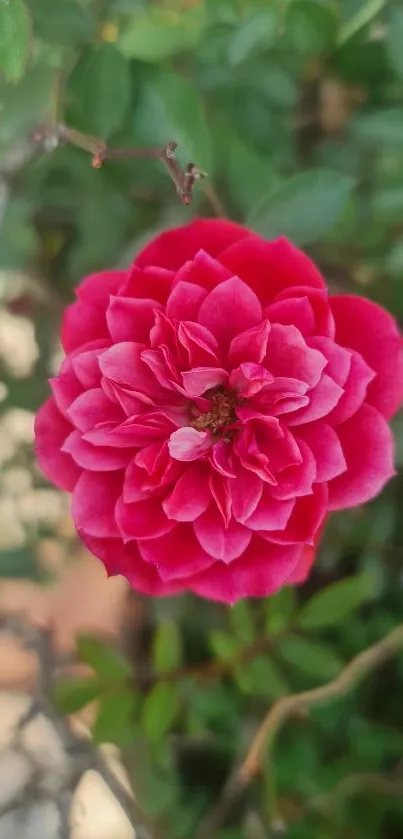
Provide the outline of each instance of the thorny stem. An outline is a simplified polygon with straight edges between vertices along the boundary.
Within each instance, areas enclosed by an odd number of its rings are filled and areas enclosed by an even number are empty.
[[[32,134],[32,140],[37,143],[42,144],[47,151],[52,151],[62,144],[72,145],[85,151],[92,155],[92,167],[101,168],[106,161],[136,159],[154,159],[162,162],[170,175],[182,204],[188,205],[192,202],[194,184],[204,178],[207,174],[190,162],[184,170],[174,155],[177,147],[176,142],[169,142],[165,145],[157,147],[109,148],[105,141],[78,131],[62,123],[50,127],[46,126],[37,127]]]

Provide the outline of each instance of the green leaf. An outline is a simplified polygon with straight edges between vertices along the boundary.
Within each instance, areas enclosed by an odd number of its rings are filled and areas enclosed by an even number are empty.
[[[107,139],[120,128],[124,120],[131,96],[131,82],[129,65],[114,45],[103,43],[87,48],[82,54],[74,70],[70,80],[69,91],[73,101],[72,109],[75,122],[84,130],[97,134],[103,139]]]
[[[102,680],[107,683],[124,682],[130,678],[132,672],[130,664],[117,649],[97,638],[81,635],[77,641],[77,650],[80,660],[85,662],[91,666]]]
[[[403,41],[403,8],[395,6],[391,8],[388,19],[387,41],[386,41],[388,58],[391,66],[395,72],[399,79],[403,80],[403,51],[402,47]]]
[[[311,0],[297,0],[288,7],[286,19],[286,37],[293,49],[298,53],[304,56],[313,56],[330,50],[335,45],[337,26],[337,7],[332,4],[324,4]]]
[[[17,137],[27,136],[31,128],[46,118],[46,112],[49,107],[53,78],[52,70],[45,65],[35,64],[29,71],[16,88],[0,82],[0,143],[10,143]]]
[[[92,731],[92,736],[95,742],[99,744],[109,742],[113,743],[122,748],[130,744],[134,735],[134,717],[137,701],[134,693],[128,690],[107,693],[101,698],[95,722]]]
[[[343,25],[340,30],[338,40],[339,45],[343,44],[354,36],[358,32],[367,25],[375,18],[388,2],[388,0],[368,0],[359,3],[356,13],[351,16]]]
[[[154,634],[153,645],[153,664],[156,672],[162,672],[173,669],[180,666],[182,662],[182,637],[179,627],[172,621],[166,621],[158,625]]]
[[[194,49],[202,37],[205,30],[206,16],[204,7],[201,3],[197,8],[188,10],[181,13],[157,8],[150,10],[148,14],[134,16],[124,29],[119,40],[119,48],[125,57],[138,59],[146,62],[155,63],[181,52]]]
[[[142,717],[142,727],[148,739],[153,742],[158,743],[172,726],[176,718],[179,711],[179,697],[176,685],[166,682],[159,682],[151,690],[144,701]]]
[[[281,235],[288,236],[295,244],[305,244],[319,241],[327,231],[332,229],[345,207],[354,187],[354,179],[327,169],[316,169],[298,174],[289,179],[267,197],[263,201],[249,219],[249,225],[258,233],[266,238],[274,238]]]
[[[392,146],[401,147],[403,132],[403,107],[394,107],[375,110],[356,116],[351,122],[350,127],[350,131],[355,138],[370,144],[387,147]]]
[[[204,113],[193,83],[171,71],[165,70],[147,81],[144,86],[134,122],[134,128],[143,142],[148,145],[160,145],[172,140],[178,142],[178,154],[185,163],[191,162],[211,172],[211,148],[210,137]]]
[[[72,678],[63,678],[56,683],[53,690],[53,700],[56,707],[62,714],[68,714],[75,713],[85,706],[99,697],[101,690],[99,682],[96,677],[76,677]]]
[[[216,657],[223,660],[230,660],[236,656],[240,648],[240,643],[238,639],[228,633],[218,630],[212,630],[209,635],[209,639],[210,645]]]
[[[333,650],[326,646],[298,636],[290,636],[279,640],[278,650],[283,660],[296,669],[308,675],[325,681],[335,678],[339,673],[343,666],[342,662],[333,651]]]
[[[276,594],[266,599],[265,604],[267,613],[265,629],[268,635],[270,636],[282,631],[290,625],[295,609],[296,599],[295,590],[291,587],[285,587]]]
[[[31,23],[28,11],[23,0],[0,0],[0,73],[3,72],[6,81],[15,84],[23,77],[29,59],[31,39]]]
[[[252,643],[255,637],[255,630],[253,608],[249,602],[245,600],[241,600],[229,610],[229,620],[232,630],[239,641],[247,645]]]
[[[250,207],[257,204],[265,192],[271,192],[278,184],[279,179],[274,170],[263,157],[258,156],[249,145],[239,140],[231,134],[228,138],[226,143],[225,162],[228,185],[232,198],[240,209],[247,213]]]
[[[278,21],[278,15],[276,9],[267,9],[255,13],[244,21],[241,26],[237,27],[229,43],[228,58],[230,65],[236,66],[244,61],[251,54],[258,49],[267,49],[272,46],[276,38]]]
[[[374,579],[371,574],[363,573],[337,582],[313,596],[300,611],[297,617],[299,627],[310,630],[330,626],[343,621],[350,613],[355,611],[361,604],[373,598],[374,594]]]
[[[84,6],[75,0],[62,0],[62,2],[55,2],[55,0],[30,0],[30,6],[33,16],[35,36],[47,42],[64,47],[74,47],[89,41],[94,33],[96,24],[95,20],[88,6]]]
[[[288,686],[277,666],[269,656],[260,655],[255,657],[254,659],[238,666],[233,673],[234,679],[241,692],[247,695],[253,695],[265,698],[265,699],[275,701],[284,695],[288,693]]]

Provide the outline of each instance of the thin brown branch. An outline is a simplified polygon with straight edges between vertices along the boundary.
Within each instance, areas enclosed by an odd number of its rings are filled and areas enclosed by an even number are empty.
[[[173,141],[161,146],[154,147],[110,148],[105,141],[78,131],[62,123],[58,123],[54,126],[41,126],[36,128],[32,134],[32,139],[35,143],[42,144],[47,151],[51,151],[63,144],[71,145],[81,149],[92,155],[92,166],[99,169],[108,161],[113,161],[135,159],[152,159],[159,160],[165,166],[175,186],[177,194],[184,205],[189,205],[192,200],[194,185],[207,175],[193,163],[189,163],[184,170],[175,157],[177,144]]]
[[[399,649],[403,646],[403,623],[377,643],[362,652],[347,665],[336,679],[320,687],[292,695],[283,697],[272,706],[259,728],[240,771],[240,775],[246,783],[260,772],[262,757],[265,750],[271,746],[279,730],[289,717],[297,712],[304,712],[315,706],[325,704],[336,697],[341,697],[349,692],[367,675],[379,667]]]
[[[366,676],[378,668],[403,646],[403,624],[401,624],[383,639],[367,649],[351,660],[336,679],[315,689],[283,697],[272,706],[260,726],[243,763],[232,771],[211,811],[207,815],[196,831],[194,839],[212,839],[226,819],[235,801],[237,801],[253,778],[261,772],[263,754],[273,743],[276,735],[284,723],[292,716],[303,716],[311,708],[347,694]],[[399,789],[402,782],[399,778]]]

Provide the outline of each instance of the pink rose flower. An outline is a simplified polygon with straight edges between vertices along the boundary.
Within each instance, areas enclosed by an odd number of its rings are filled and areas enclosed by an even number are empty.
[[[288,582],[301,583],[309,573],[319,532],[330,511],[361,504],[376,495],[394,473],[393,437],[387,423],[403,399],[403,359],[401,338],[394,319],[378,305],[360,297],[343,295],[329,298],[322,277],[310,259],[284,239],[268,242],[231,222],[201,220],[160,235],[143,250],[128,271],[110,271],[87,277],[77,289],[78,300],[66,310],[61,335],[66,355],[58,376],[50,381],[53,394],[37,414],[36,443],[41,469],[56,485],[72,493],[72,517],[83,543],[103,562],[109,574],[123,574],[137,590],[153,595],[168,595],[187,590],[210,599],[232,603],[243,597],[269,595]]]

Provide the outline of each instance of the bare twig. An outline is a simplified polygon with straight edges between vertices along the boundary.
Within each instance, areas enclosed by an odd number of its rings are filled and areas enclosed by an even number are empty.
[[[368,674],[379,667],[403,645],[403,623],[377,643],[362,652],[347,665],[336,679],[315,689],[283,697],[272,706],[259,728],[240,771],[240,775],[246,782],[260,772],[262,755],[265,750],[271,746],[278,731],[289,717],[297,712],[306,711],[313,707],[324,704],[336,697],[341,697],[351,690]]]
[[[259,728],[245,759],[241,766],[232,771],[211,811],[196,830],[195,839],[212,839],[226,819],[234,803],[242,794],[248,785],[261,771],[263,753],[273,744],[276,735],[284,723],[292,716],[301,716],[311,708],[325,703],[337,697],[341,697],[351,691],[367,675],[379,667],[403,646],[403,624],[401,624],[383,639],[367,649],[351,660],[336,679],[315,689],[283,697],[272,706]],[[399,788],[403,781],[399,780]]]
[[[167,170],[175,186],[177,194],[184,205],[189,205],[192,200],[194,184],[207,175],[193,163],[189,163],[184,170],[175,157],[177,144],[169,141],[166,145],[157,147],[109,148],[104,141],[78,131],[62,123],[52,126],[41,126],[36,128],[32,135],[33,141],[43,145],[47,151],[52,151],[62,144],[72,145],[85,151],[92,155],[92,167],[101,168],[105,162],[114,160],[145,159],[153,159],[161,161]]]

